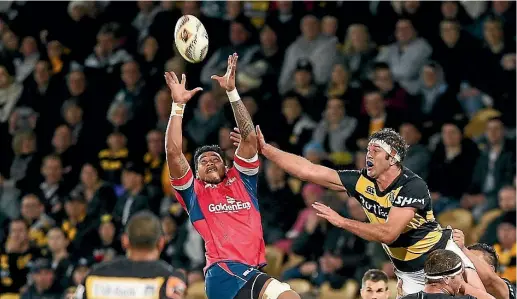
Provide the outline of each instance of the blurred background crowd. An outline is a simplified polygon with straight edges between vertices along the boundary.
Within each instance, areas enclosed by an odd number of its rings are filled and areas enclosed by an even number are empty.
[[[147,208],[160,216],[167,243],[161,259],[188,271],[191,286],[202,285],[204,260],[203,242],[174,198],[164,157],[164,134],[173,101],[163,79],[164,70],[187,75],[189,88],[200,86],[206,90],[188,104],[184,121],[184,151],[189,160],[197,146],[219,143],[231,164],[235,149],[228,137],[235,124],[225,92],[213,86],[210,75],[224,74],[229,53],[238,52],[237,88],[256,125],[260,124],[267,140],[288,151],[336,169],[363,169],[367,137],[384,126],[398,130],[411,147],[404,164],[427,181],[438,221],[464,230],[470,243],[479,240],[495,246],[501,260],[500,274],[515,283],[516,242],[515,238],[516,28],[515,1],[449,1],[437,2],[397,1],[215,2],[209,1],[129,2],[107,1],[37,2],[13,1],[0,3],[0,219],[0,298],[59,298],[74,291],[92,265],[124,253],[118,237],[131,215]],[[288,176],[277,165],[264,161],[258,187],[265,237],[268,248],[268,272],[284,280],[303,279],[311,289],[357,295],[357,283],[368,268],[379,268],[394,278],[392,267],[380,244],[371,244],[316,217],[310,203],[319,200],[338,209],[348,217],[367,222],[359,202]],[[204,23],[210,39],[209,53],[203,63],[189,65],[175,52],[173,31],[177,19],[184,14],[196,15]]]

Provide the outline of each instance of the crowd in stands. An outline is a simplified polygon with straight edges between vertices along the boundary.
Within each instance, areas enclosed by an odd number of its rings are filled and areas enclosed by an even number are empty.
[[[205,89],[185,109],[183,150],[188,160],[199,145],[218,144],[231,162],[236,149],[228,137],[235,125],[226,93],[209,79],[212,74],[224,75],[229,54],[238,52],[237,88],[255,124],[259,124],[267,140],[288,151],[336,169],[363,169],[369,134],[387,127],[398,130],[410,146],[404,165],[427,180],[436,218],[443,224],[461,226],[470,242],[481,241],[495,246],[501,261],[500,274],[515,283],[516,133],[516,2],[506,1],[350,1],[241,1],[166,1],[160,2],[78,1],[62,2],[12,1],[0,3],[0,224],[0,298],[61,298],[72,292],[93,265],[125,253],[118,238],[132,214],[147,208],[160,216],[167,244],[161,258],[176,267],[187,270],[190,285],[203,280],[204,252],[203,242],[174,198],[165,161],[164,138],[172,101],[163,77],[165,70],[187,75],[189,89],[200,86]],[[274,164],[264,160],[258,186],[259,200],[268,252],[280,258],[280,269],[271,263],[268,269],[284,280],[304,279],[316,288],[327,287],[338,290],[361,278],[369,268],[382,269],[393,279],[393,267],[379,244],[372,244],[317,217],[310,204],[321,200],[354,220],[368,221],[359,203],[345,193],[335,193],[291,177]],[[186,13],[197,16],[206,27],[210,41],[208,56],[202,63],[189,64],[175,52],[173,31],[178,18]]]

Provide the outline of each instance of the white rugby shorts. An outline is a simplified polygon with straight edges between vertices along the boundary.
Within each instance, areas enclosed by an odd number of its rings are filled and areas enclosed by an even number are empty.
[[[413,272],[403,272],[395,269],[395,273],[399,281],[402,281],[402,289],[405,295],[417,293],[423,290],[425,283],[425,274],[423,269],[419,271]],[[451,235],[451,239],[448,240],[447,244],[445,249],[455,252],[462,260],[465,268],[475,269],[474,265],[453,240]]]

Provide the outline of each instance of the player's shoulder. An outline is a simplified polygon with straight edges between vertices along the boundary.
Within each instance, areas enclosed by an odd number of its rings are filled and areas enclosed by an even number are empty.
[[[121,276],[125,275],[130,276],[134,275],[139,276],[146,276],[146,274],[151,274],[154,276],[160,275],[167,276],[174,273],[174,268],[163,260],[152,261],[148,262],[136,262],[122,256],[113,259],[113,260],[95,265],[89,275],[112,276],[110,275]],[[131,271],[127,272],[129,268]]]
[[[121,256],[119,257],[115,257],[113,260],[96,264],[93,266],[89,274],[90,275],[96,275],[103,274],[107,271],[121,267],[128,266],[129,264],[129,260],[125,257]]]
[[[415,191],[419,193],[423,192],[427,194],[428,187],[426,182],[419,176],[406,167],[403,167],[401,176],[397,183],[398,187],[403,187],[403,189]]]

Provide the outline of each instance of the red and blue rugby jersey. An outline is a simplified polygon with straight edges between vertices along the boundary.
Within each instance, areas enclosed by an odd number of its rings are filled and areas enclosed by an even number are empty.
[[[191,169],[181,178],[171,180],[171,184],[176,191],[176,196],[179,202],[188,213],[190,220],[205,242],[207,264],[205,270],[211,265],[220,261],[236,261],[255,267],[265,265],[265,246],[263,238],[263,232],[257,197],[257,182],[260,162],[257,155],[250,159],[244,159],[235,155],[233,167],[227,171],[225,179],[217,185],[205,183],[195,178]]]

